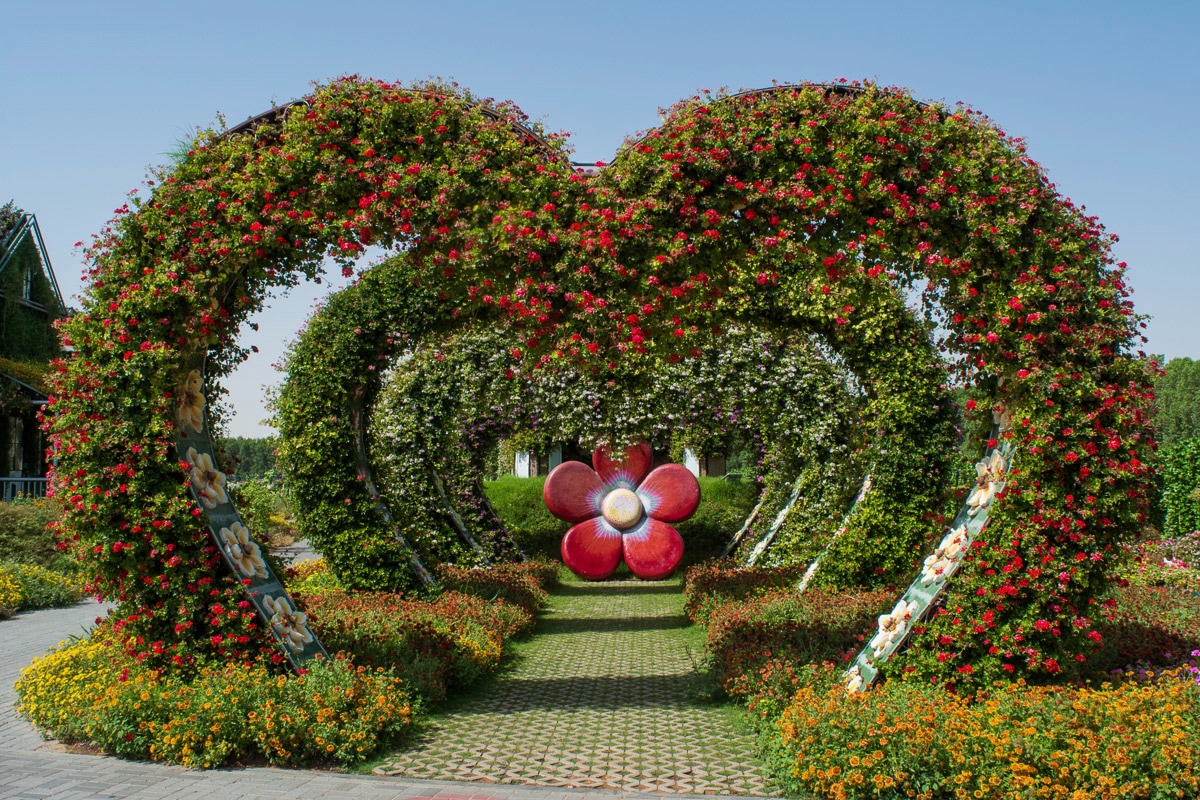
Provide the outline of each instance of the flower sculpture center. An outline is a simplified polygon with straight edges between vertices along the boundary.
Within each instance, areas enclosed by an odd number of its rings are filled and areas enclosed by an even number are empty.
[[[651,471],[652,453],[645,443],[629,448],[620,462],[610,459],[606,450],[593,452],[593,469],[580,462],[564,462],[548,475],[543,494],[548,508],[556,517],[575,524],[567,531],[562,543],[563,562],[578,575],[592,581],[608,578],[623,559],[634,575],[647,581],[668,577],[682,560],[684,546],[681,536],[669,523],[686,520],[697,509],[700,493],[698,480],[683,466],[669,463]]]
[[[601,506],[601,513],[604,519],[615,528],[623,531],[631,528],[641,521],[643,514],[643,508],[640,500],[633,491],[623,488],[619,488],[610,492],[603,500]]]

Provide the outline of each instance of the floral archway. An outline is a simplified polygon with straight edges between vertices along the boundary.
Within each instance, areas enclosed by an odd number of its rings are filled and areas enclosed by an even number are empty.
[[[524,126],[514,108],[489,109],[453,87],[342,79],[229,135],[203,134],[144,201],[133,203],[90,250],[92,265],[84,310],[62,328],[76,355],[59,366],[50,430],[61,458],[54,485],[71,506],[62,533],[91,554],[98,591],[117,601],[151,655],[197,648],[231,656],[262,645],[261,620],[239,608],[242,587],[222,562],[196,491],[195,465],[180,463],[179,396],[198,367],[205,393],[242,357],[236,330],[275,288],[316,273],[327,254],[350,266],[369,244],[406,247],[403,263],[388,279],[402,303],[378,327],[337,330],[354,377],[350,396],[313,379],[311,436],[301,442],[328,497],[340,499],[347,527],[379,512],[349,460],[329,454],[354,450],[353,414],[372,393],[357,377],[393,352],[395,335],[422,336],[480,320],[503,320],[512,329],[511,367],[517,377],[568,360],[580,368],[635,376],[658,361],[690,357],[694,343],[740,321],[817,333],[859,379],[868,395],[861,423],[875,431],[876,487],[860,512],[864,543],[925,525],[928,493],[903,494],[913,463],[936,462],[946,418],[944,385],[951,380],[975,385],[986,399],[978,413],[1002,410],[1014,423],[1006,434],[1023,454],[938,614],[916,631],[898,668],[940,677],[969,662],[980,677],[1058,671],[1064,658],[1086,659],[1095,642],[1091,607],[1117,543],[1135,531],[1146,506],[1148,376],[1134,354],[1138,323],[1102,227],[1060,196],[1020,145],[974,112],[917,103],[904,91],[867,86],[782,86],[751,93],[695,97],[673,106],[661,127],[623,149],[614,164],[594,175],[572,170],[559,140]],[[931,355],[927,327],[904,311],[904,286],[916,286],[944,331],[950,371]]]

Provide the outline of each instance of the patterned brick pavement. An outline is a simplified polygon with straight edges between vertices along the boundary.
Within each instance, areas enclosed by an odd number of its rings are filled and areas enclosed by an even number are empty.
[[[694,669],[702,654],[688,646],[679,583],[610,582],[593,584],[569,583],[556,590],[533,639],[507,671],[432,723],[421,735],[375,770],[378,775],[569,788],[679,793],[765,795],[775,793],[754,753],[753,735],[731,725],[727,709],[700,699]]]
[[[482,754],[465,759],[455,750],[446,772],[467,763],[481,769],[484,762],[500,763],[487,747],[504,757],[515,775],[473,777],[471,782],[406,777],[260,768],[195,771],[176,766],[67,752],[58,743],[45,741],[15,710],[13,684],[22,668],[63,639],[84,633],[104,610],[94,603],[22,614],[0,623],[0,800],[244,800],[275,797],[298,800],[651,800],[659,792],[691,791],[700,794],[737,791],[760,795],[768,786],[750,759],[749,739],[729,727],[721,709],[691,702],[691,661],[683,643],[678,586],[629,583],[567,586],[556,595],[551,613],[519,664],[454,714],[467,719],[496,720],[496,711],[487,710],[503,686],[542,686],[542,690],[510,694],[511,714],[524,720],[540,709],[564,722],[551,745],[533,743],[518,726],[506,734],[481,732]],[[552,667],[556,656],[590,669],[590,674],[574,675]],[[557,779],[521,774],[533,762],[567,777]],[[650,652],[639,654],[606,633],[631,637]],[[434,739],[428,735],[417,747],[429,749]],[[672,794],[672,800],[688,800],[686,795]]]

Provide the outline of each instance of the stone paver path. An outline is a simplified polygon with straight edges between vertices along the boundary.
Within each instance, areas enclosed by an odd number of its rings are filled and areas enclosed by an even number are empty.
[[[755,756],[753,736],[731,723],[728,709],[700,699],[694,671],[702,654],[694,640],[689,644],[679,582],[620,581],[590,584],[573,582],[556,589],[532,640],[505,672],[434,720],[415,740],[374,770],[382,775],[568,788],[681,793],[763,795],[774,792]]]

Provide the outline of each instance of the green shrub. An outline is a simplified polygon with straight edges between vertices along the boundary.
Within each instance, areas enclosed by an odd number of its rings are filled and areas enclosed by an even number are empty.
[[[265,478],[253,478],[239,481],[234,488],[236,499],[247,525],[263,539],[267,539],[281,535],[292,535],[291,516],[286,499],[280,490]]]
[[[152,671],[131,658],[104,628],[87,638],[66,643],[26,668],[16,686],[20,712],[47,734],[66,741],[90,743],[109,753],[129,758],[162,760],[195,768],[214,768],[232,759],[262,758],[277,765],[330,764],[350,765],[367,759],[411,724],[415,710],[401,681],[385,670],[369,670],[340,659],[310,662],[304,675],[275,675],[263,664],[194,665],[184,670]]]
[[[53,533],[48,527],[62,518],[62,506],[56,500],[40,498],[0,503],[0,552],[5,560],[34,564],[61,572],[74,572],[78,570],[78,564],[72,557],[58,548]]]
[[[1163,487],[1162,504],[1165,517],[1163,531],[1167,535],[1176,536],[1200,530],[1200,504],[1194,494],[1200,487],[1200,437],[1181,441],[1163,452],[1161,457]]]
[[[738,697],[751,697],[760,691],[764,668],[771,662],[778,661],[799,665],[846,661],[860,647],[875,618],[894,603],[896,592],[889,589],[836,592],[812,588],[801,596],[790,590],[779,590],[743,602],[731,603],[715,610],[708,620],[707,647],[715,677],[724,690]]]
[[[290,593],[305,595],[317,595],[344,589],[323,558],[304,560],[289,566],[283,572],[285,582]]]
[[[743,567],[732,559],[716,559],[689,568],[686,572],[684,582],[685,611],[694,622],[705,623],[715,610],[731,603],[745,600],[797,584],[806,568],[796,567]]]
[[[687,520],[675,525],[685,542],[685,559],[691,564],[710,558],[720,552],[731,538],[741,527],[757,501],[761,487],[753,480],[727,480],[717,477],[700,477],[701,499],[696,512]]]
[[[556,518],[547,510],[543,497],[544,477],[521,478],[513,476],[503,476],[497,480],[483,483],[489,501],[519,546],[528,554],[556,557],[559,552],[561,538],[568,528],[568,524]]]
[[[20,588],[20,601],[17,610],[26,610],[70,606],[79,602],[82,596],[82,583],[75,575],[68,575],[33,564],[26,564],[14,562],[0,562],[0,573],[18,584]]]
[[[446,589],[474,595],[489,601],[500,599],[513,604],[523,609],[532,617],[546,602],[548,595],[536,578],[527,570],[518,565],[500,565],[487,569],[462,568],[447,562],[437,566],[438,578]]]
[[[299,596],[311,624],[328,650],[350,653],[357,663],[390,669],[423,698],[435,702],[445,699],[448,689],[467,685],[498,666],[506,637],[516,628],[523,629],[531,620],[522,610],[501,601],[492,602],[450,591],[433,601],[408,600],[397,594],[335,591],[313,596]]]

